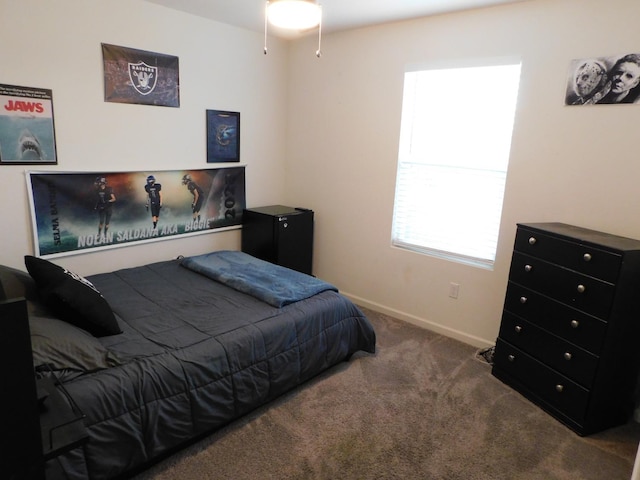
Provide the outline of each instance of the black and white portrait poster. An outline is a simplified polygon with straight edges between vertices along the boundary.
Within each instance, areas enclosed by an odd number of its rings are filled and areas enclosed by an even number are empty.
[[[0,84],[0,164],[57,164],[52,91],[47,89]]]
[[[571,62],[566,88],[565,105],[619,104],[635,104],[640,103],[640,53],[629,53],[608,57],[597,57],[586,59],[578,59]]]
[[[240,228],[245,201],[245,167],[234,167],[183,171],[66,173],[52,172],[27,172],[27,186],[30,199],[36,256],[58,256],[96,249],[110,248],[133,243],[170,239],[182,235],[206,233],[221,229]]]
[[[179,57],[107,44],[102,44],[104,75],[105,101],[110,102],[176,107],[180,107],[179,88]]]

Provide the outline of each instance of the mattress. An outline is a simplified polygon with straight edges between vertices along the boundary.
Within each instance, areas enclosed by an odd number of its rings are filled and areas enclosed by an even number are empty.
[[[374,353],[376,339],[373,327],[359,308],[338,292],[329,290],[279,308],[181,266],[177,259],[88,277],[113,309],[122,333],[97,338],[100,348],[107,352],[106,367],[83,372],[61,372],[66,390],[84,414],[90,441],[59,458],[70,479],[109,479],[144,465],[190,440],[217,429],[301,384],[337,363],[347,360],[358,350]]]

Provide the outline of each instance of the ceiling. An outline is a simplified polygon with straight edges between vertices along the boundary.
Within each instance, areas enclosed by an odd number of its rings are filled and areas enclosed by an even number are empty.
[[[318,0],[323,9],[323,17],[322,32],[327,33],[367,26],[469,9],[519,2],[528,0]],[[264,20],[265,0],[147,0],[146,1],[227,24],[258,32],[264,32]],[[269,33],[282,38],[295,39],[309,32],[287,31],[269,27]]]

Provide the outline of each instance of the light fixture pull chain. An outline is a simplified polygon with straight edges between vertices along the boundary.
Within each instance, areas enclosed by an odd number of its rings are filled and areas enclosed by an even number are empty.
[[[322,54],[321,47],[322,24],[322,7],[323,6],[319,5],[320,11],[320,17],[318,31],[318,48],[316,52],[316,57],[320,58]]]
[[[267,0],[265,5],[265,9],[264,30],[264,54],[267,55],[267,40],[268,20],[268,11],[269,3],[271,3]]]

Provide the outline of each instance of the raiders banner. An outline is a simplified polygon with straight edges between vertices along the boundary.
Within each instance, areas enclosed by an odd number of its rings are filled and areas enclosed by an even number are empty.
[[[27,172],[27,184],[31,208],[36,256],[60,256],[98,249],[111,248],[134,243],[170,239],[182,235],[209,233],[214,230],[237,228],[242,224],[242,212],[246,205],[245,194],[245,171],[243,167],[181,171],[80,173]]]
[[[179,92],[179,62],[178,57],[107,44],[102,44],[104,75],[105,101],[110,102],[176,107],[180,107]]]

